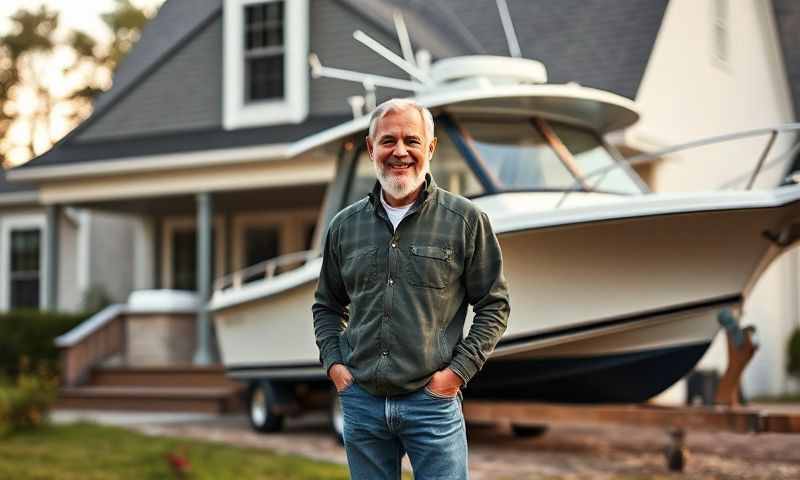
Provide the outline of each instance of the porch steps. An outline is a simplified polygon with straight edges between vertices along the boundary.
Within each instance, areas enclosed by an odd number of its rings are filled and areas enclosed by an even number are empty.
[[[86,385],[62,388],[56,406],[65,409],[121,410],[221,413],[241,410],[244,386],[225,377],[223,367],[127,367],[117,366],[115,367],[98,367],[92,370],[89,381]]]

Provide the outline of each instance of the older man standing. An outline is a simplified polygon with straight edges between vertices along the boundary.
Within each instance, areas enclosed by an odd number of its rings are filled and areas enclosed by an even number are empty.
[[[322,363],[340,396],[344,415],[344,440],[351,474],[354,479],[400,479],[401,457],[408,452],[416,479],[463,479],[468,477],[466,435],[459,392],[480,369],[504,331],[510,310],[499,245],[486,215],[468,200],[438,188],[428,170],[437,144],[431,112],[412,101],[394,99],[381,104],[371,115],[367,146],[378,180],[371,194],[341,211],[331,222],[325,242],[323,264],[313,308],[315,333]],[[474,305],[475,318],[466,338],[462,335],[468,304]]]

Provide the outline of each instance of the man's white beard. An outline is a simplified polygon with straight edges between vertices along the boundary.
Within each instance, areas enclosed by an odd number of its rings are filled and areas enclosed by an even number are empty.
[[[425,176],[429,171],[429,162],[426,163],[426,168],[420,171],[417,176],[409,179],[404,175],[402,176],[393,175],[386,172],[392,167],[386,168],[377,162],[373,161],[373,166],[375,170],[376,176],[381,185],[382,189],[389,195],[394,198],[399,199],[405,198],[419,188],[425,182]]]

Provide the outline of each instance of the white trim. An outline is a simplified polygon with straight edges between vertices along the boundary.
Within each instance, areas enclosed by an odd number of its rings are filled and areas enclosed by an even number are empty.
[[[0,205],[32,204],[39,204],[39,198],[38,191],[34,191],[32,192],[24,192],[4,193],[0,194]]]
[[[115,158],[80,163],[76,165],[63,165],[36,167],[6,171],[7,178],[12,181],[41,180],[60,178],[101,176],[112,174],[121,174],[159,171],[243,163],[255,161],[289,159],[289,144],[273,144],[256,146],[182,153]]]
[[[125,312],[125,304],[113,304],[100,311],[71,330],[56,338],[54,344],[60,348],[70,347],[77,344],[121,314]]]
[[[565,208],[560,210],[544,211],[536,211],[534,216],[529,212],[516,211],[507,216],[493,212],[488,212],[494,229],[497,234],[566,225],[611,220],[633,219],[641,217],[710,211],[765,208],[775,208],[800,200],[800,186],[788,186],[769,191],[723,191],[692,193],[656,193],[630,197],[617,203],[607,203],[586,207]],[[515,195],[527,195],[523,193],[507,193],[491,196],[496,199],[507,195],[512,202]],[[475,202],[480,206],[480,197]]]
[[[307,58],[309,39],[309,15],[308,0],[224,0],[224,38],[223,59],[224,65],[223,88],[224,129],[302,122],[308,114],[309,102]],[[271,2],[284,1],[284,99],[246,104],[244,100],[244,40],[243,29],[244,25],[243,10],[246,5]]]
[[[39,267],[40,285],[40,301],[39,308],[44,308],[48,293],[47,282],[49,274],[48,270],[47,239],[48,240],[45,213],[37,214],[13,215],[5,216],[0,219],[0,311],[7,311],[10,307],[10,243],[11,233],[16,230],[38,228],[40,233],[40,263]]]
[[[179,231],[196,231],[196,218],[187,216],[172,216],[163,218],[163,223],[161,243],[161,254],[162,262],[160,276],[161,274],[162,285],[167,289],[172,289],[173,276],[172,265],[172,233]],[[226,235],[224,217],[221,215],[215,215],[213,222],[216,231],[215,236],[215,247],[214,258],[216,275],[220,276],[224,275],[225,248],[226,248],[225,241]]]

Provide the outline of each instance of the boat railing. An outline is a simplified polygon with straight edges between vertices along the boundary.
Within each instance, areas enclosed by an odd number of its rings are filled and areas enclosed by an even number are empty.
[[[214,290],[219,292],[231,289],[238,289],[245,285],[253,282],[266,280],[300,267],[319,256],[319,250],[306,250],[287,254],[266,260],[219,278],[215,281]]]
[[[627,158],[623,161],[598,168],[587,173],[575,181],[564,193],[565,197],[573,192],[585,191],[584,183],[590,183],[590,188],[593,189],[602,182],[609,173],[625,165],[630,166],[640,165],[665,160],[667,156],[692,149],[750,138],[768,135],[766,144],[762,150],[752,171],[747,175],[746,190],[751,190],[760,173],[766,168],[797,154],[800,149],[800,142],[796,139],[790,148],[766,162],[778,136],[783,133],[800,131],[800,123],[786,123],[778,126],[748,130],[710,137],[660,149],[653,152],[647,152]],[[791,177],[783,180],[790,181]],[[744,180],[740,178],[736,180]]]

